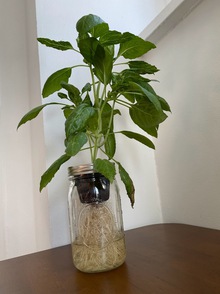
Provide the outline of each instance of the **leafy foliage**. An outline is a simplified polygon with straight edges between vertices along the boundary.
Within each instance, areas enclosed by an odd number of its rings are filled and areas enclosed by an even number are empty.
[[[37,38],[38,41],[42,44],[47,45],[45,46],[51,47],[55,49],[64,51],[69,50],[73,50],[73,48],[70,42],[60,41],[51,40],[46,38]]]
[[[155,149],[153,142],[147,136],[128,130],[114,132],[114,121],[115,115],[121,115],[119,107],[125,107],[133,123],[146,133],[157,138],[159,125],[167,118],[166,111],[170,111],[170,107],[164,98],[157,95],[150,83],[152,82],[149,76],[157,72],[157,67],[146,62],[136,59],[156,47],[154,44],[128,32],[123,33],[109,29],[109,25],[98,16],[90,14],[84,16],[77,22],[76,27],[78,34],[77,41],[77,49],[68,41],[57,41],[46,38],[38,38],[39,42],[48,47],[61,51],[72,50],[74,54],[80,54],[83,58],[84,64],[63,68],[50,75],[44,85],[42,92],[43,99],[56,93],[63,103],[52,102],[41,105],[28,112],[19,122],[18,127],[36,117],[46,106],[59,105],[65,117],[65,154],[55,161],[42,176],[40,186],[40,191],[50,182],[62,164],[85,149],[90,149],[91,159],[95,170],[101,173],[112,182],[116,174],[116,166],[131,202],[132,207],[134,203],[134,196],[135,188],[129,175],[122,165],[115,159],[117,135],[121,134],[150,148]],[[85,86],[81,89],[70,83],[72,72],[78,67],[83,67],[88,69],[91,75],[91,81],[85,81]],[[123,70],[117,72],[116,64],[120,64],[118,59],[125,58]],[[99,158],[99,153],[103,154],[104,159]]]
[[[40,191],[51,181],[57,171],[59,170],[61,165],[70,159],[71,156],[64,154],[53,163],[42,176],[41,178],[40,187]]]
[[[94,160],[94,169],[98,172],[102,174],[111,181],[112,183],[114,179],[116,174],[115,164],[106,159],[102,159],[98,158]]]
[[[127,32],[123,34],[122,39],[119,50],[118,55],[118,57],[121,56],[128,59],[134,59],[140,57],[152,49],[156,47],[153,43],[146,41],[137,36],[134,35],[128,32]]]
[[[131,139],[134,139],[150,148],[155,149],[155,147],[152,141],[146,137],[140,134],[134,132],[128,131],[121,131],[121,133]]]
[[[60,70],[59,70],[51,75],[47,80],[43,88],[42,95],[44,99],[62,88],[61,82],[68,82],[69,78],[71,75],[71,68],[65,68]]]
[[[121,179],[125,186],[127,193],[127,194],[130,199],[130,201],[133,208],[135,200],[134,196],[135,190],[132,179],[130,177],[126,170],[122,167],[122,166],[118,161],[119,172]]]

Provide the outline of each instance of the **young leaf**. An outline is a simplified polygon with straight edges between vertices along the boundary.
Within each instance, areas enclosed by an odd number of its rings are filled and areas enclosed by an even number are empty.
[[[129,175],[119,162],[117,162],[119,169],[119,171],[120,177],[125,186],[127,193],[128,196],[130,200],[132,208],[133,208],[135,200],[134,197],[135,189],[133,183],[133,182],[130,177]]]
[[[104,22],[100,17],[92,14],[88,14],[90,15],[86,15],[79,19],[77,23],[76,22],[76,27],[77,31],[81,34],[84,34],[89,32],[96,26]]]
[[[150,140],[146,137],[140,134],[134,132],[128,131],[123,131],[119,132],[131,139],[134,139],[145,145],[150,148],[155,149],[155,147],[152,141]]]
[[[160,70],[155,67],[155,66],[145,62],[145,61],[138,60],[136,61],[129,61],[128,63],[129,67],[131,70],[136,72],[140,74],[153,74],[158,71]]]
[[[64,93],[60,92],[56,93],[58,94],[59,98],[64,99],[68,99],[68,96]]]
[[[121,56],[125,57],[123,58],[133,59],[137,58],[148,52],[150,50],[157,47],[154,44],[148,41],[146,41],[141,38],[130,33],[126,32],[122,36],[126,41],[120,44],[120,46],[117,58]]]
[[[57,41],[46,38],[37,38],[38,41],[42,44],[48,46],[46,47],[51,47],[55,49],[64,51],[65,50],[73,50],[73,48],[70,42],[66,41]]]
[[[116,146],[115,135],[116,134],[112,133],[110,134],[109,134],[105,143],[105,151],[109,159],[109,160],[113,158],[116,150]]]
[[[79,89],[74,86],[74,85],[66,83],[67,82],[61,82],[61,84],[62,88],[63,88],[68,91],[68,94],[70,99],[75,105],[79,105],[82,101],[82,98],[81,98]]]
[[[53,102],[50,103],[47,103],[36,107],[34,108],[26,114],[23,116],[18,125],[17,128],[18,129],[21,125],[26,123],[26,122],[31,120],[35,118],[40,112],[43,108],[49,105],[66,105],[64,104]]]
[[[40,190],[41,192],[43,188],[47,186],[47,185],[52,179],[57,171],[59,170],[60,166],[71,158],[72,157],[65,154],[64,154],[53,163],[46,171],[42,176],[41,178],[40,185]]]
[[[108,178],[111,183],[112,183],[115,177],[116,173],[115,167],[114,163],[109,162],[107,159],[103,159],[97,158],[94,162],[94,168],[96,172],[100,173],[106,177],[107,178]]]
[[[91,84],[89,83],[87,83],[82,89],[81,93],[83,94],[83,93],[91,91]]]
[[[67,67],[69,68],[64,68],[60,70],[57,71],[50,76],[49,77],[45,83],[43,89],[42,94],[43,98],[45,98],[62,88],[61,83],[61,82],[65,82],[67,83],[71,75],[71,71],[72,71],[71,67]]]
[[[65,123],[65,128],[67,138],[68,137],[73,134],[77,132],[82,131],[86,126],[88,121],[95,113],[95,109],[84,103],[82,104],[81,104],[75,108],[73,110],[71,114],[67,119]]]
[[[85,133],[84,132],[80,132],[75,135],[72,135],[67,138],[66,146],[66,150],[65,151],[67,155],[71,156],[75,156],[87,142],[87,137]]]

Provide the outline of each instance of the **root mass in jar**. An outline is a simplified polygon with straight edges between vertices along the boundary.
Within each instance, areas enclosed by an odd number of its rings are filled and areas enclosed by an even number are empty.
[[[111,211],[105,204],[94,204],[92,205],[87,205],[82,211],[79,219],[80,225],[79,236],[72,245],[73,259],[75,266],[80,270],[86,272],[100,272],[115,268],[121,265],[125,259],[125,247],[124,234],[116,230]]]

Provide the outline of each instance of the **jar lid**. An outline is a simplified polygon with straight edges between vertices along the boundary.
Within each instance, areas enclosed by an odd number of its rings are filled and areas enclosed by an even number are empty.
[[[82,164],[84,165],[73,166],[68,168],[69,176],[73,176],[85,174],[92,173],[94,173],[93,164]]]

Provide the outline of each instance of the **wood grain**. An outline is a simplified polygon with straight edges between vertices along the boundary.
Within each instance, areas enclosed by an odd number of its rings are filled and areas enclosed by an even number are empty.
[[[44,251],[0,262],[0,294],[54,294],[58,293],[85,294],[109,294],[139,294],[143,293],[162,294],[220,294],[220,231],[187,225],[179,224],[156,224],[132,230],[126,232],[126,238],[127,256],[125,264],[118,268],[110,272],[95,274],[88,274],[82,273],[75,269],[72,263],[71,250],[70,245]]]

